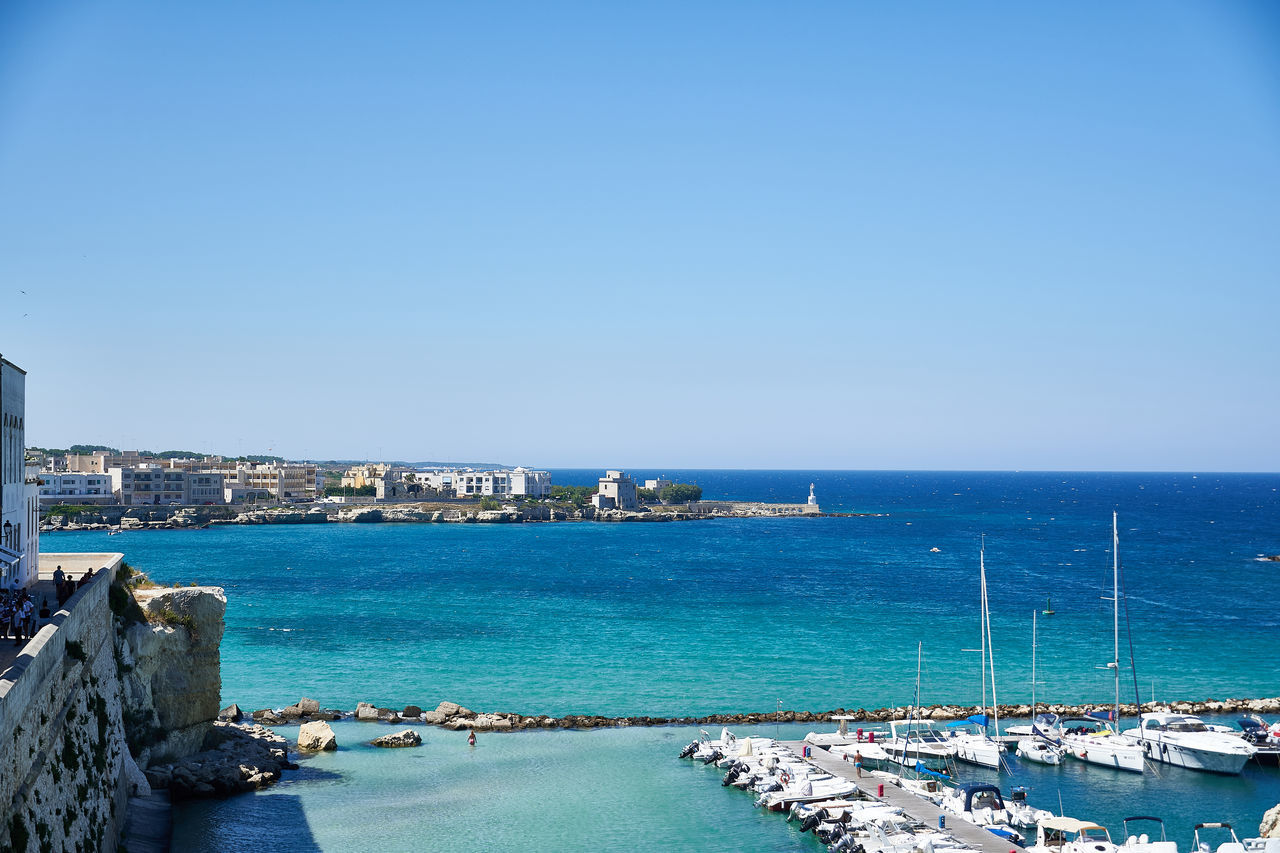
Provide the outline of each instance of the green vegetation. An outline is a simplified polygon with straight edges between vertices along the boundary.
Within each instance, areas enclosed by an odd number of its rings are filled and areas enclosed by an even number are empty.
[[[157,612],[147,614],[149,620],[163,624],[170,627],[185,627],[195,640],[196,637],[195,622],[190,615],[179,614],[169,608],[164,608]]]
[[[81,513],[95,511],[96,507],[85,505],[68,505],[60,504],[50,507],[45,510],[45,516],[64,516],[70,518],[78,517]]]
[[[654,502],[660,499],[659,498],[657,490],[639,487],[637,489],[637,497],[642,502]]]
[[[560,486],[552,485],[551,490],[551,496],[553,500],[561,502],[570,502],[580,507],[589,504],[592,495],[597,491],[597,486]]]
[[[683,503],[702,500],[702,487],[692,484],[675,483],[662,489],[659,494],[660,499],[666,503]]]
[[[480,509],[486,511],[495,511],[500,509],[501,505],[499,501],[492,497],[482,497],[479,503]]]
[[[87,657],[82,644],[77,641],[68,640],[65,645],[67,655],[74,660],[81,661],[85,661]]]
[[[119,619],[124,627],[145,622],[146,618],[137,602],[123,584],[116,583],[110,586],[108,593],[109,606],[115,617]],[[145,576],[138,575],[138,580],[145,581]]]
[[[366,497],[372,497],[376,495],[376,487],[372,485],[367,485],[359,487],[345,487],[340,486],[326,486],[324,490],[325,496],[334,497],[343,496]]]

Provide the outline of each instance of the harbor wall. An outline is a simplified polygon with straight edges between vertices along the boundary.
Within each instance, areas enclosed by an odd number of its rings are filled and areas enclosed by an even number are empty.
[[[121,683],[117,675],[108,595],[112,573],[120,563],[120,554],[99,554],[81,568],[73,558],[61,562],[77,574],[89,565],[108,566],[73,596],[27,644],[0,684],[0,801],[6,805],[6,818],[0,826],[0,849],[20,851],[114,851],[128,793],[124,785],[127,756],[122,718]]]

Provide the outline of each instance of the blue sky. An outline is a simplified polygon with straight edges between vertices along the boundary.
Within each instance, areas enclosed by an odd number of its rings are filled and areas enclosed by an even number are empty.
[[[303,2],[190,4],[53,0],[0,6],[0,352],[28,370],[28,441],[46,446],[82,442],[310,457],[466,458],[545,466],[1200,470],[1280,470],[1280,15],[1265,2],[452,4]]]

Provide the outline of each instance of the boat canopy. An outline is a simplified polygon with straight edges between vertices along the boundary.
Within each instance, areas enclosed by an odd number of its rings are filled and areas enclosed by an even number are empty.
[[[944,773],[930,769],[921,761],[917,759],[914,769],[918,773],[934,777],[941,780],[950,780],[950,776]]]
[[[1115,713],[1113,709],[1109,710],[1101,711],[1092,711],[1086,712],[1086,716],[1093,719],[1112,722],[1115,722]]]
[[[976,714],[968,717],[964,720],[957,721],[949,723],[949,727],[956,727],[974,724],[986,727],[989,725],[989,717],[985,714]]]

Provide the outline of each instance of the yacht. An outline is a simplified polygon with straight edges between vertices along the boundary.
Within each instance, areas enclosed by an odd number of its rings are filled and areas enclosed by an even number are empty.
[[[1212,730],[1201,720],[1193,715],[1158,712],[1142,713],[1139,727],[1128,730],[1123,734],[1137,743],[1149,759],[1190,769],[1223,774],[1239,774],[1254,753],[1255,747],[1237,736]]]
[[[1111,727],[1110,721],[1114,719],[1112,711],[1090,713],[1095,715],[1077,716],[1062,718],[1050,713],[1043,713],[1037,716],[1034,728],[1041,736],[1064,747],[1069,755],[1084,762],[1139,773],[1144,772],[1144,754],[1142,748],[1128,736],[1120,734]]]
[[[917,761],[944,763],[956,754],[956,744],[937,730],[931,721],[919,719],[903,719],[890,721],[890,738],[879,745],[894,759],[910,763]]]

